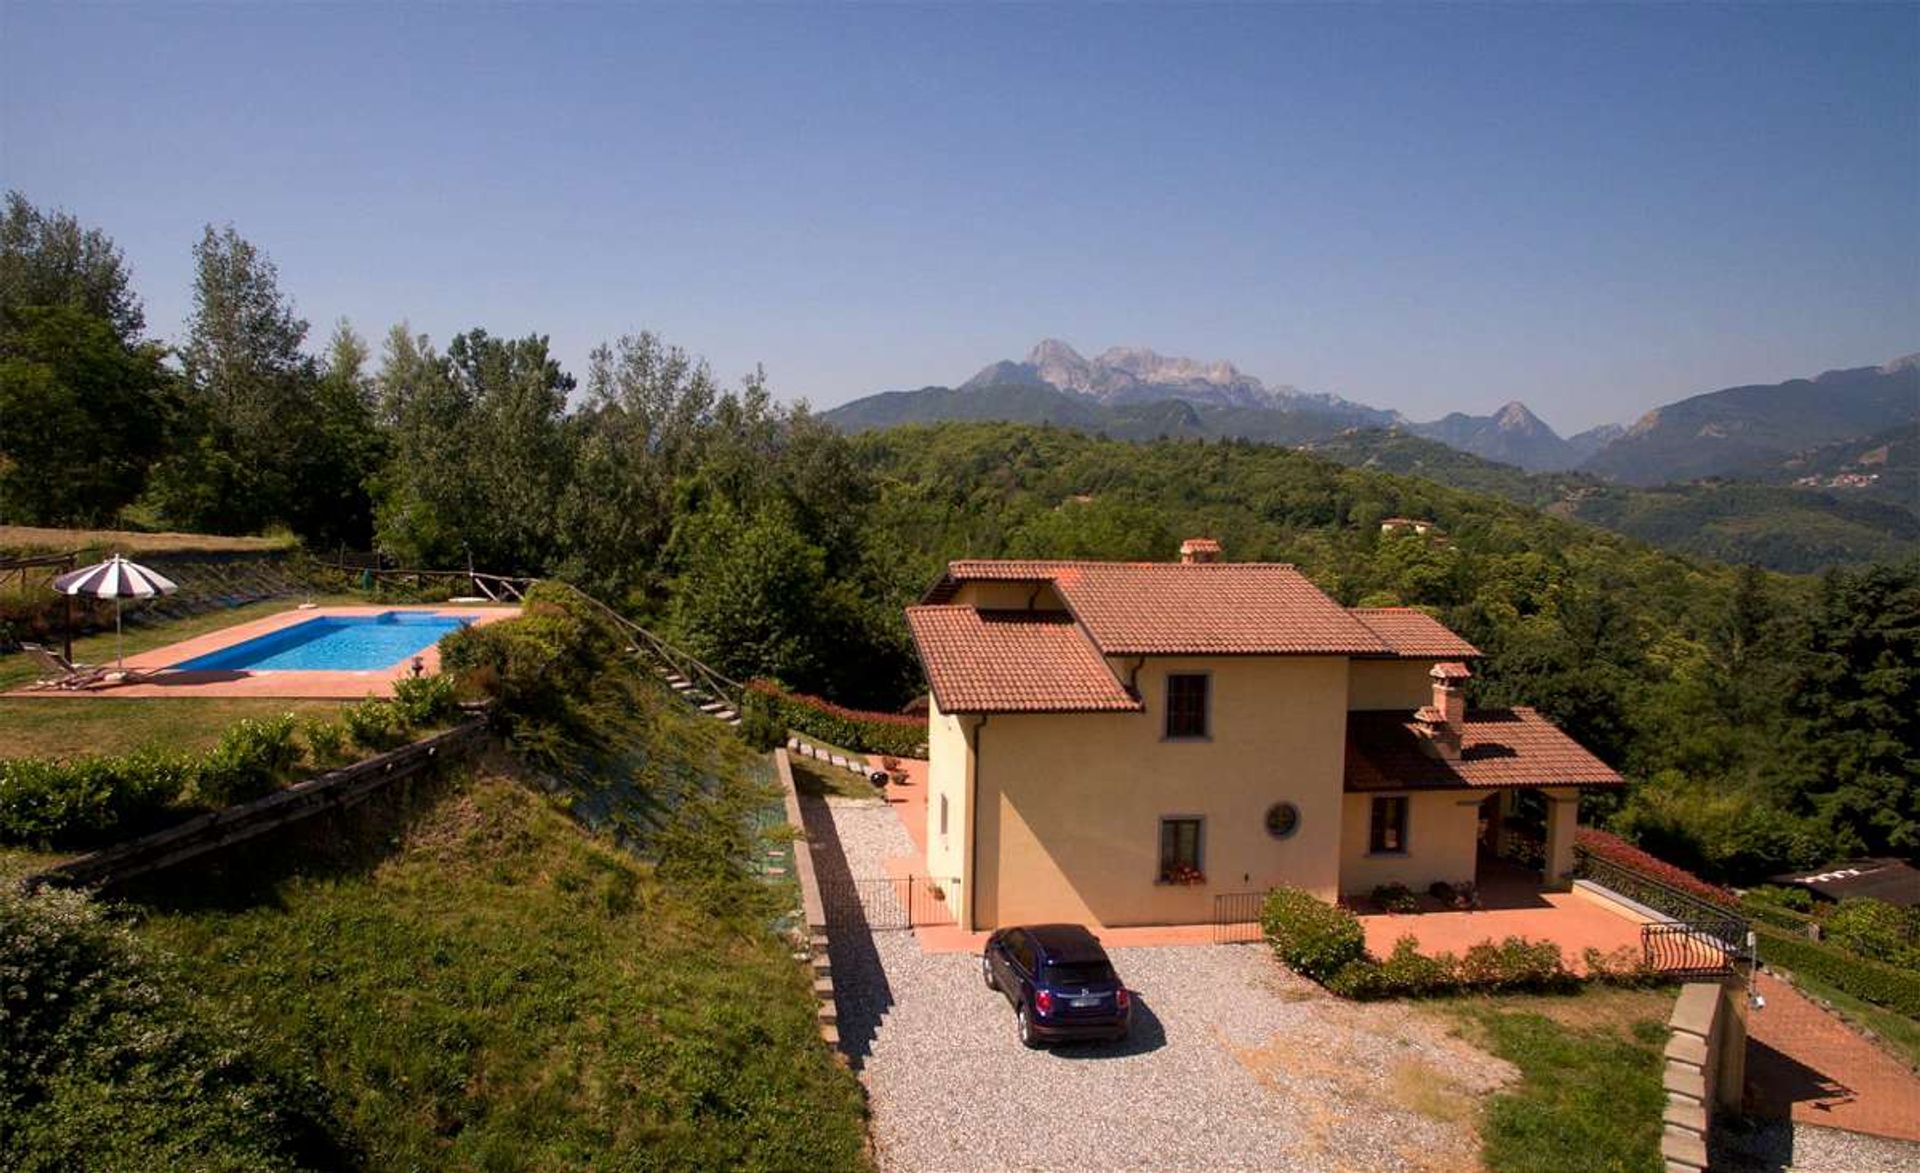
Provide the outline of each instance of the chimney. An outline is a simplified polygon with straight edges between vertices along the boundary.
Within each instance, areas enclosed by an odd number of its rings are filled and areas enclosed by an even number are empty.
[[[1180,548],[1180,560],[1182,564],[1205,564],[1218,562],[1221,552],[1221,544],[1215,539],[1203,537],[1197,537],[1184,540]]]
[[[1465,702],[1462,684],[1472,674],[1462,662],[1439,663],[1428,673],[1433,682],[1432,703],[1417,710],[1415,717],[1424,748],[1435,757],[1447,761],[1454,761],[1460,758],[1465,712]]]

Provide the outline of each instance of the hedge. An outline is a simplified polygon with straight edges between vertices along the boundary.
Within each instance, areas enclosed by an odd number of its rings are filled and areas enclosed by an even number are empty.
[[[1712,903],[1729,908],[1738,908],[1738,898],[1730,891],[1712,884],[1685,870],[1670,864],[1610,833],[1590,828],[1582,828],[1576,833],[1575,848],[1596,858],[1634,872]]]
[[[32,758],[0,759],[0,843],[63,850],[92,848],[120,841],[166,824],[181,809],[215,809],[261,797],[286,783],[301,756],[300,733],[316,766],[335,761],[347,736],[369,749],[385,748],[406,738],[410,725],[408,708],[371,698],[343,710],[344,728],[325,721],[298,726],[291,714],[236,723],[202,756],[150,749],[123,755],[88,755],[65,760]],[[453,694],[444,686],[420,684],[409,696],[413,713],[423,716],[444,715]]]
[[[789,692],[770,680],[758,679],[747,684],[748,691],[770,703],[773,719],[783,726],[843,748],[866,753],[911,757],[919,755],[927,740],[926,719],[902,714],[848,709],[820,698]]]
[[[1304,890],[1282,886],[1269,891],[1262,912],[1262,929],[1280,961],[1305,976],[1324,983],[1349,965],[1366,959],[1364,930],[1351,910],[1324,901]]]
[[[1755,930],[1759,937],[1761,958],[1765,963],[1812,976],[1858,998],[1915,1019],[1920,1019],[1920,975],[1761,924]]]

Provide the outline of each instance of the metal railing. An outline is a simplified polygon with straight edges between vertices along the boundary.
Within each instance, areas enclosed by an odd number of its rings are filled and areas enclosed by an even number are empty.
[[[1213,901],[1213,944],[1256,942],[1262,939],[1261,913],[1267,893],[1262,890],[1216,894]]]
[[[1723,944],[1737,950],[1744,941],[1749,927],[1746,918],[1733,908],[1713,903],[1642,873],[1582,851],[1577,851],[1575,875],[1678,922],[1723,934]]]
[[[1679,922],[1643,925],[1641,933],[1643,951],[1648,967],[1673,976],[1706,976],[1724,974],[1731,971],[1745,937],[1745,923],[1735,918],[1717,922],[1699,923]]]

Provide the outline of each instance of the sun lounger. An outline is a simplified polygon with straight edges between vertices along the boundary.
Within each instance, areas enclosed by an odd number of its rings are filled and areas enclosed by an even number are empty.
[[[76,664],[57,652],[37,644],[23,643],[22,648],[40,673],[40,679],[31,687],[60,689],[90,687],[101,683],[107,674],[104,667]]]

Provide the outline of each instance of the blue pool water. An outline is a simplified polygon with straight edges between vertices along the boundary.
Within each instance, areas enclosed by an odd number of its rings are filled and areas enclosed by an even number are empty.
[[[180,670],[306,670],[357,671],[383,669],[411,657],[470,621],[462,617],[418,612],[389,612],[374,616],[320,616],[171,666]]]

